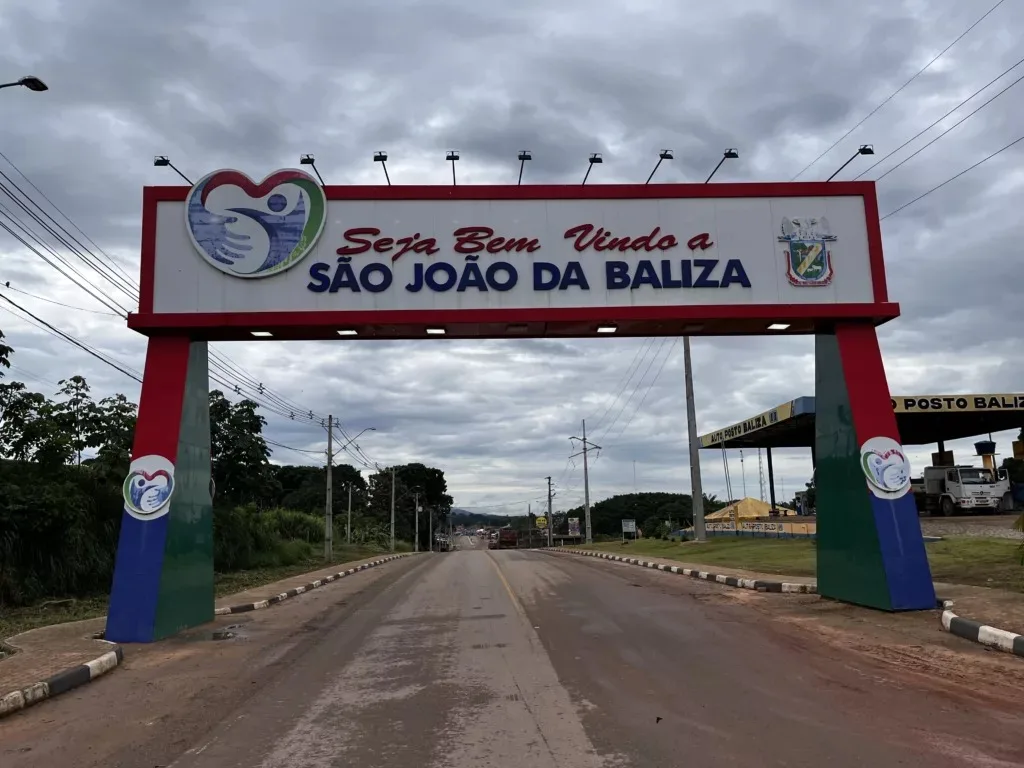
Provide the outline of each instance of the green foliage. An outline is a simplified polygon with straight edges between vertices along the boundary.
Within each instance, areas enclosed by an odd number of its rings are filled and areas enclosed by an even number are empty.
[[[419,532],[421,548],[427,548],[431,519],[435,531],[442,527],[447,528],[453,500],[447,493],[447,484],[442,470],[415,463],[394,467],[395,530],[397,539],[412,541],[415,537],[415,504],[417,496],[423,511],[419,513]],[[386,468],[373,474],[369,479],[367,516],[381,523],[387,523],[390,538],[390,524],[392,492],[392,468]]]
[[[121,393],[95,402],[86,379],[74,375],[59,382],[59,390],[49,395],[29,390],[24,383],[3,378],[13,351],[0,337],[0,605],[25,605],[49,596],[80,597],[106,593],[111,583],[123,506],[120,487],[128,471],[138,408]],[[214,517],[215,566],[218,572],[293,566],[323,555],[326,472],[322,466],[273,466],[263,432],[265,421],[253,400],[228,401],[221,391],[210,392],[211,460],[216,489]],[[377,551],[390,548],[391,470],[387,470],[368,483],[355,467],[333,466],[335,545],[341,547],[346,539],[346,515],[351,487],[353,544]],[[424,511],[420,513],[421,547],[426,545],[430,515],[439,529],[445,522],[452,503],[442,471],[419,464],[395,467],[397,541],[413,539],[417,488]]]
[[[92,468],[64,467],[51,468],[27,462],[0,460],[0,571],[0,603],[23,604],[47,595],[79,595],[95,593],[109,588],[122,507],[120,490]]]
[[[598,502],[592,506],[591,517],[595,535],[605,535],[618,539],[621,535],[621,519],[636,519],[646,536],[661,535],[661,521],[671,521],[672,531],[692,524],[692,500],[689,494],[661,493],[620,494]],[[716,511],[727,505],[713,496],[704,495],[704,514]],[[583,506],[566,511],[565,517],[580,517],[582,534],[586,522]],[[649,523],[654,525],[657,534],[649,533]],[[555,517],[559,517],[564,513],[558,513]]]
[[[9,358],[14,349],[4,343],[5,336],[1,330],[0,333],[0,369],[9,368],[10,366]],[[0,370],[0,378],[4,377],[4,371]]]
[[[324,531],[322,519],[302,512],[284,509],[261,510],[254,504],[231,508],[217,508],[214,513],[214,567],[220,572],[290,565],[310,556],[315,545],[323,543]]]
[[[264,503],[268,491],[274,493],[273,474],[269,462],[270,451],[261,432],[267,421],[257,413],[258,404],[247,398],[231,404],[219,390],[212,390],[210,395],[211,451],[213,459],[213,475],[217,491],[218,503]]]

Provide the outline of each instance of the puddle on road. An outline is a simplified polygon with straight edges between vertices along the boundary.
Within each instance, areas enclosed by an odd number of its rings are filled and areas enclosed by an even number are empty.
[[[251,638],[243,625],[239,624],[233,624],[213,631],[210,635],[209,639],[214,640],[246,640]]]

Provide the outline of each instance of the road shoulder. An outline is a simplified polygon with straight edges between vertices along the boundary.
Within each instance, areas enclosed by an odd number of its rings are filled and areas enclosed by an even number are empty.
[[[844,608],[833,613],[833,619],[845,612],[848,624],[856,612],[873,618],[862,623],[879,629],[888,622],[887,630],[912,635],[920,642],[936,645],[935,630],[943,630],[959,638],[1024,658],[1024,633],[1000,628],[1007,626],[1024,629],[1024,596],[1010,591],[939,582],[934,586],[941,599],[935,610],[902,614],[888,614],[856,606],[834,603]],[[787,581],[778,581],[779,577],[731,569],[725,574],[717,565],[714,572],[707,570],[710,566],[674,561],[664,562],[587,550],[567,550],[561,552],[676,574],[748,590],[803,595],[816,595],[816,582],[810,578],[786,577]],[[962,616],[953,610],[955,604],[957,610],[972,616],[996,617],[988,622]],[[927,615],[930,626],[924,627],[919,619]],[[824,606],[835,602],[814,600]],[[819,612],[819,617],[825,615],[825,610]],[[949,647],[949,643],[939,643],[944,647]]]
[[[106,618],[98,618],[37,628],[3,641],[15,652],[0,661],[0,719],[4,717],[91,682],[114,669],[124,661],[124,650],[120,645],[102,640]],[[404,553],[337,564],[217,599],[215,606],[215,616],[242,613],[262,609],[362,571],[409,555]]]

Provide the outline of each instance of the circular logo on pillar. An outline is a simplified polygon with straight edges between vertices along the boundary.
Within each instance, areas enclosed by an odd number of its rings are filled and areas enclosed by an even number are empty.
[[[903,448],[899,443],[889,437],[872,437],[861,446],[861,468],[866,478],[869,489],[876,497],[893,500],[906,495],[911,485],[911,467]]]
[[[131,516],[140,520],[151,520],[164,516],[169,510],[169,504],[174,488],[174,465],[167,459],[158,455],[148,455],[134,459],[131,463],[129,472],[123,484],[124,509]]]

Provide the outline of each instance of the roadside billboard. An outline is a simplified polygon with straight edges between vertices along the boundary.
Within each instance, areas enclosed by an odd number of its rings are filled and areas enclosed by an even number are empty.
[[[323,187],[302,171],[282,169],[258,183],[236,170],[210,172],[192,187],[153,187],[145,189],[140,307],[129,324],[140,331],[206,329],[207,338],[253,338],[253,332],[284,338],[391,337],[425,337],[430,324],[450,335],[489,336],[597,335],[599,326],[622,334],[667,335],[766,331],[763,322],[802,321],[804,334],[818,321],[858,318],[881,322],[898,314],[898,307],[887,302],[873,183],[836,183],[478,187]]]
[[[568,520],[568,535],[576,537],[580,536],[580,519],[576,517],[570,517]]]

